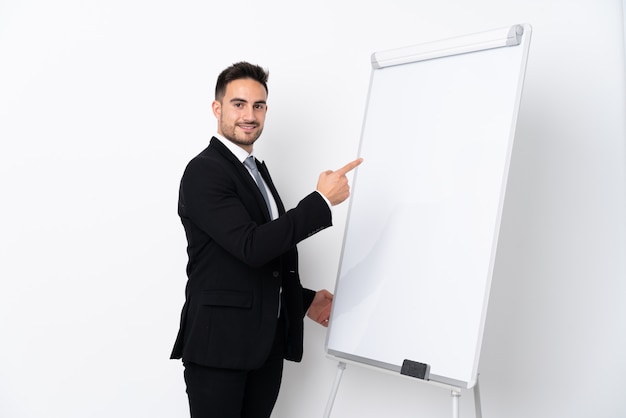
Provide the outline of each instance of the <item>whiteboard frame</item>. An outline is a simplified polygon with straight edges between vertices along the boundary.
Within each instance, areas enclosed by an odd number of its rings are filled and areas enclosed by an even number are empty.
[[[359,155],[361,154],[365,132],[367,115],[375,72],[382,68],[457,55],[483,51],[495,48],[513,47],[522,49],[522,59],[512,116],[506,155],[505,168],[500,192],[496,218],[496,225],[492,242],[487,281],[484,296],[477,341],[471,378],[466,381],[435,374],[428,376],[429,381],[441,385],[458,388],[471,388],[476,384],[478,376],[478,364],[482,342],[496,251],[512,148],[524,80],[532,27],[528,24],[520,24],[485,32],[418,45],[375,53],[371,57],[372,67],[366,112],[362,128]],[[331,315],[331,319],[326,339],[325,348],[329,358],[346,360],[350,362],[393,372],[400,373],[401,366],[369,358],[362,357],[353,353],[336,350],[329,346],[333,333],[333,321],[337,299],[336,298]],[[341,298],[338,288],[340,284],[343,263],[354,199],[351,199],[342,247],[335,292],[336,297]],[[356,169],[353,182],[354,193],[358,193],[357,181],[359,168]]]

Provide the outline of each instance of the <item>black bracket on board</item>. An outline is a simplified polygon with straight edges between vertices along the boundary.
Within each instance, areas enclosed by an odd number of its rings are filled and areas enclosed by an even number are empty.
[[[430,366],[427,364],[422,363],[409,360],[404,360],[401,369],[400,373],[403,375],[409,376],[417,378],[424,380],[429,380]]]

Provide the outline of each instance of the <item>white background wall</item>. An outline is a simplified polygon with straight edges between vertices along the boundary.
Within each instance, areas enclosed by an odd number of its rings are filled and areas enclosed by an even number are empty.
[[[242,58],[270,68],[269,116],[258,151],[267,161],[288,207],[314,188],[319,171],[340,166],[356,156],[370,72],[369,59],[371,52],[527,22],[534,28],[525,87],[514,150],[481,365],[481,383],[484,417],[626,417],[626,302],[626,99],[623,4],[618,0],[451,0],[436,2],[397,0],[352,2],[320,1],[298,4],[290,1],[236,2],[117,0],[2,0],[0,8],[0,416],[9,418],[44,417],[184,417],[188,413],[180,362],[168,360],[183,299],[186,242],[176,211],[178,180],[187,161],[204,148],[216,125],[209,109],[216,75],[226,66]],[[449,417],[450,393],[422,383],[355,366],[347,366],[332,417]],[[336,364],[324,356],[325,329],[307,321],[304,363],[288,365],[275,417],[321,417],[335,376]],[[335,226],[300,244],[302,278],[311,288],[334,288],[347,204],[335,210]],[[473,417],[471,390],[461,400],[462,417]]]

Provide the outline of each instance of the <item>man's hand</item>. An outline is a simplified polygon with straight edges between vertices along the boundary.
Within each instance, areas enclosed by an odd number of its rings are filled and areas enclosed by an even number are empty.
[[[317,292],[307,312],[307,316],[314,321],[320,324],[325,327],[329,327],[328,326],[332,304],[333,296],[330,292],[324,289]]]
[[[350,191],[346,174],[361,164],[363,160],[362,158],[358,158],[336,171],[328,170],[320,174],[317,186],[317,190],[324,195],[333,206],[341,203],[349,197]]]

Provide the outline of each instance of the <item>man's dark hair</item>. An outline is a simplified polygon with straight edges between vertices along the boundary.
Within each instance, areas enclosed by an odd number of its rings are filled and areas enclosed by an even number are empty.
[[[234,64],[222,71],[218,77],[215,89],[215,100],[221,101],[225,94],[227,84],[234,80],[243,79],[251,79],[262,84],[268,94],[267,80],[270,72],[257,65],[242,61]]]

